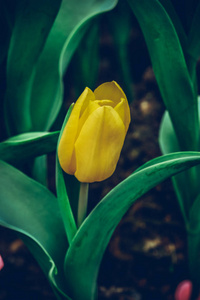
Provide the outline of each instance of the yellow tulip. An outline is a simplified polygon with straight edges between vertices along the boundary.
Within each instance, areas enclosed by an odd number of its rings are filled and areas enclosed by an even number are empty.
[[[68,121],[64,129],[58,148],[58,156],[61,167],[66,173],[74,175],[81,182],[89,183],[99,181],[106,179],[112,175],[116,167],[130,122],[130,111],[126,96],[123,91],[115,81],[102,84],[93,92],[87,87],[85,89],[78,99],[74,106]]]

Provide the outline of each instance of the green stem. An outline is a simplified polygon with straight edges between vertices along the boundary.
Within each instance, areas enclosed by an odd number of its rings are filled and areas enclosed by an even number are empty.
[[[87,210],[88,198],[89,184],[87,183],[81,183],[80,188],[79,196],[78,207],[78,213],[77,220],[78,228],[81,225],[84,220],[86,216]]]

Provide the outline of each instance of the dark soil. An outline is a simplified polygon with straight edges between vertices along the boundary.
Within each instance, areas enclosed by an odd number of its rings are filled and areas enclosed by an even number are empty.
[[[106,251],[102,263],[99,276],[99,300],[145,300],[154,299],[172,300],[176,286],[182,280],[188,277],[186,254],[186,237],[183,222],[170,180],[157,186],[133,205],[124,217],[115,232]],[[134,93],[134,100],[131,105],[132,120],[125,144],[115,174],[103,183],[92,184],[90,191],[90,209],[113,187],[124,179],[145,162],[157,156],[161,155],[158,144],[158,135],[160,122],[164,111],[164,107],[149,61],[145,44],[136,22],[133,28],[130,46],[134,46],[134,52],[137,57],[136,62],[132,61],[134,71],[132,89]],[[6,265],[0,273],[0,299],[7,300],[56,299],[46,279],[28,250],[12,231],[1,228],[0,252]],[[109,35],[101,41],[105,56],[102,58],[104,62],[100,74],[100,81],[117,80],[120,84],[120,79],[112,71],[112,65],[106,53],[113,50]],[[102,80],[106,71],[108,79]]]

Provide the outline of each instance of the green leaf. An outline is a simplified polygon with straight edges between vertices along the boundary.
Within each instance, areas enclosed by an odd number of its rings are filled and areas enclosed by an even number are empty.
[[[65,180],[62,168],[61,167],[59,162],[58,155],[56,155],[56,188],[58,201],[63,220],[65,229],[69,244],[71,244],[72,241],[75,234],[76,234],[77,228],[74,216],[72,211],[68,194],[66,188]],[[58,146],[65,127],[70,116],[71,112],[73,108],[73,104],[72,104],[69,109],[66,116],[61,129],[58,141]],[[70,177],[68,177],[69,181],[70,183]]]
[[[36,259],[58,295],[60,295],[60,299],[71,299],[61,292],[65,290],[63,268],[63,264],[68,245],[57,201],[54,195],[43,186],[34,181],[13,167],[0,160],[0,184],[1,188],[0,199],[0,224],[17,232],[18,232]]]
[[[99,18],[95,18],[90,22],[91,26],[88,29],[75,53],[71,62],[72,75],[74,87],[77,100],[78,98],[85,88],[86,86],[93,90],[94,90],[98,78],[98,74],[100,61],[99,44],[100,40],[99,31]]]
[[[168,154],[174,152],[180,151],[178,143],[170,117],[168,111],[165,111],[164,115],[161,122],[159,134],[159,143],[161,150],[163,154]]]
[[[48,161],[46,153],[45,155],[40,156],[35,158],[34,161],[29,164],[29,166],[31,165],[30,169],[31,167],[31,178],[33,178],[33,179],[47,187],[48,187]],[[24,172],[28,175],[30,174],[28,173]],[[19,169],[21,170],[20,167]],[[22,170],[23,172],[23,169]]]
[[[164,8],[158,0],[128,0],[129,3],[139,23],[144,35],[147,45],[155,74],[163,99],[172,121],[181,150],[198,150],[199,128],[197,110],[197,96],[187,66],[181,45],[173,24],[169,16]]]
[[[194,57],[195,61],[197,61],[200,55],[200,38],[199,40],[200,32],[200,3],[199,3],[195,11],[195,14],[193,18],[190,30],[188,37],[188,53],[190,53],[190,55]]]
[[[190,49],[190,42],[188,39],[188,35],[187,37],[186,32],[188,33],[188,27],[190,27],[190,21],[186,19],[189,15],[189,19],[192,15],[193,5],[190,0],[189,3],[185,4],[184,2],[183,7],[183,11],[182,9],[178,10],[178,14],[176,11],[177,7],[174,2],[172,5],[172,1],[168,0],[160,0],[161,3],[165,9],[171,20],[172,21],[177,34],[184,54],[187,67],[191,77],[194,81],[196,80],[196,76],[195,72],[196,68],[196,61],[193,56],[191,52],[188,50],[188,46]],[[186,12],[186,16],[183,16],[182,11]]]
[[[48,130],[52,125],[61,107],[63,96],[63,85],[62,78],[73,54],[90,24],[88,21],[95,16],[112,9],[117,4],[117,0],[88,0],[82,1],[76,0],[72,1],[68,0],[62,0],[61,6],[51,31],[49,35],[43,52],[38,63],[34,79],[32,92],[31,107],[34,130]]]
[[[114,10],[106,16],[113,39],[114,47],[116,54],[116,63],[118,66],[121,77],[122,86],[125,86],[127,98],[130,104],[131,101],[132,103],[133,97],[132,85],[131,70],[129,52],[129,46],[132,28],[132,13],[126,1],[120,1]]]
[[[189,184],[185,184],[185,182],[189,183],[187,178],[189,174],[188,173],[186,174],[187,171],[179,174],[173,177],[172,176],[172,181],[174,188],[181,210],[186,225],[187,225],[189,216],[189,209],[191,205],[191,199],[192,201],[191,192],[191,188]],[[161,150],[163,154],[167,154],[180,151],[178,143],[170,117],[168,111],[166,111],[162,119],[160,127],[159,136],[159,143]]]
[[[179,38],[183,49],[184,49],[187,43],[187,36],[185,32],[184,28],[179,17],[171,0],[160,0],[161,5],[163,6],[170,18],[173,23],[174,26]]]
[[[134,173],[129,177],[113,189],[95,208],[86,219],[78,231],[67,253],[65,261],[65,272],[69,294],[73,300],[91,300],[95,299],[96,293],[96,281],[101,260],[106,247],[116,227],[125,213],[134,202],[141,196],[149,190],[164,180],[195,165],[200,164],[200,152],[186,152],[184,153],[176,153],[167,155],[153,160],[139,171]]]
[[[7,54],[9,43],[10,38],[13,25],[12,15],[11,11],[11,7],[10,7],[12,4],[12,12],[14,9],[15,5],[13,2],[10,6],[10,3],[7,2],[9,1],[1,1],[0,4],[0,29],[1,27],[0,34],[0,66],[5,59]]]
[[[17,5],[14,28],[12,34],[8,53],[7,66],[7,88],[5,104],[7,124],[9,131],[12,135],[30,131],[32,129],[32,124],[30,108],[30,98],[36,63],[44,46],[47,36],[50,30],[60,5],[60,0],[51,0],[47,2],[46,0],[19,0]]]
[[[33,132],[29,133],[26,133],[15,136],[1,143],[0,144],[0,159],[15,165],[18,163],[23,161],[23,163],[31,158],[45,154],[54,151],[56,148],[59,132],[54,132],[50,133],[44,132]]]
[[[197,196],[200,192],[199,180],[200,172],[200,167],[198,166],[187,171],[177,175],[172,178],[173,185],[180,205],[183,216],[187,226],[189,216],[189,212],[191,207]],[[166,111],[163,117],[160,128],[159,137],[159,143],[163,154],[167,154],[180,151],[178,143],[174,129],[168,112]],[[200,112],[200,101],[198,101],[199,110]]]

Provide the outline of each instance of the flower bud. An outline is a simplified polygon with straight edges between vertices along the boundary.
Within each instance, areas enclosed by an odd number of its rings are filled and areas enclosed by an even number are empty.
[[[189,300],[191,299],[192,289],[192,282],[188,280],[185,280],[181,282],[178,286],[175,292],[175,300]]]
[[[85,89],[78,99],[74,106],[68,121],[64,129],[58,148],[58,156],[61,167],[66,173],[74,175],[81,182],[85,182],[89,183],[104,180],[111,176],[115,170],[129,125],[130,121],[130,111],[126,96],[123,91],[115,81],[102,84],[93,92],[88,88]]]
[[[4,263],[1,255],[0,256],[0,270],[4,267]]]

